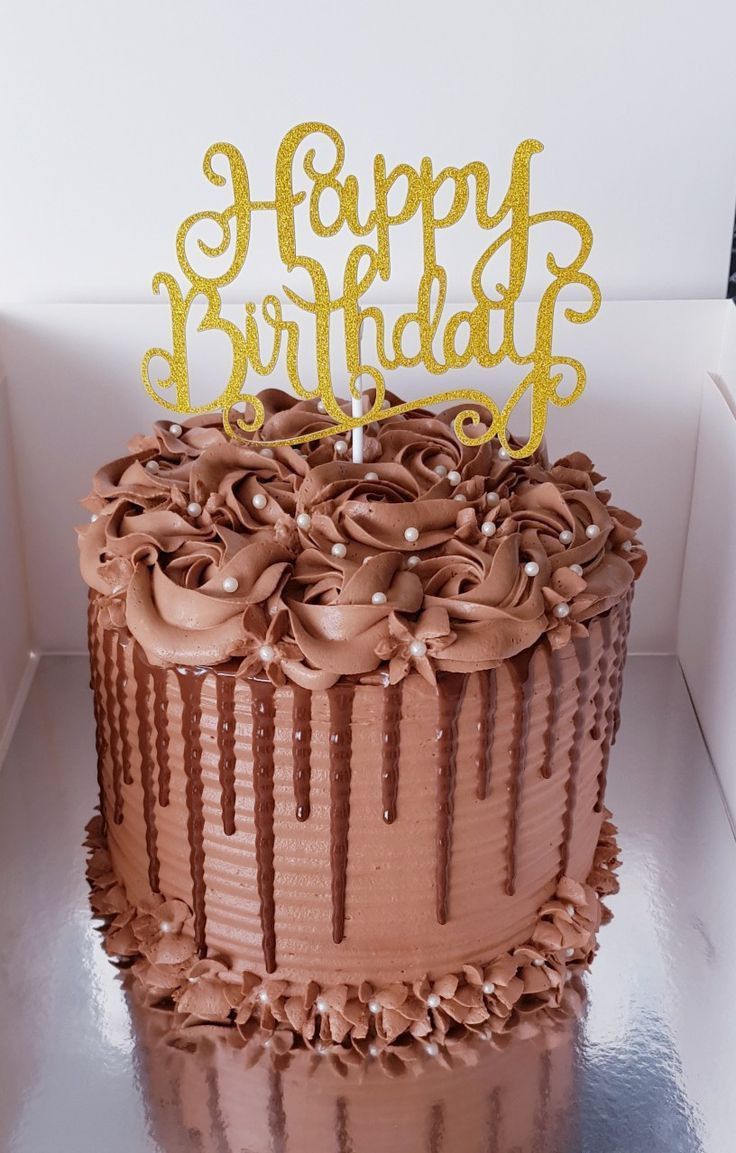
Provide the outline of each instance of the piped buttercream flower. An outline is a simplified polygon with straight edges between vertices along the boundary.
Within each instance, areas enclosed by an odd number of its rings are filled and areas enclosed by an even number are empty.
[[[439,606],[421,612],[415,621],[396,613],[390,615],[388,621],[389,636],[381,639],[375,650],[380,659],[389,661],[389,682],[394,684],[403,679],[413,667],[431,685],[436,685],[434,660],[455,641],[447,611]]]

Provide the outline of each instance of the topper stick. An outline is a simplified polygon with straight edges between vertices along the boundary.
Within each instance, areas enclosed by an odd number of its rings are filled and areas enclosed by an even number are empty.
[[[353,463],[363,463],[363,425],[352,429],[352,457]],[[357,386],[360,393],[359,397],[352,397],[352,415],[354,418],[362,416],[364,411],[362,388],[362,382],[358,382]]]

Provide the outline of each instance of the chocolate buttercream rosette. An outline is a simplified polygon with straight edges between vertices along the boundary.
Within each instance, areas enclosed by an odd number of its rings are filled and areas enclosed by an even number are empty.
[[[422,409],[367,426],[365,463],[352,463],[345,436],[324,437],[297,447],[264,447],[260,442],[321,432],[331,423],[317,405],[270,389],[262,395],[267,417],[257,439],[245,445],[229,441],[216,417],[195,418],[182,426],[159,422],[152,435],[131,441],[130,454],[99,470],[86,503],[93,521],[79,530],[82,575],[103,602],[102,610],[113,627],[126,627],[153,664],[194,666],[239,661],[244,675],[258,674],[258,652],[279,658],[261,661],[261,671],[274,680],[321,688],[341,677],[396,679],[415,671],[432,680],[437,671],[487,670],[532,646],[544,634],[555,647],[585,633],[585,623],[621,601],[647,559],[637,539],[638,518],[614,507],[588,457],[576,453],[549,466],[544,451],[526,460],[509,459],[492,441],[472,448],[458,443],[451,428],[456,408],[437,415]],[[407,653],[396,661],[401,642]]]

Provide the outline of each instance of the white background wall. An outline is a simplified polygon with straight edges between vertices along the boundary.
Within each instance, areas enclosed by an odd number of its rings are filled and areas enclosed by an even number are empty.
[[[32,644],[29,611],[25,583],[25,557],[20,532],[20,519],[9,415],[7,390],[3,367],[0,362],[0,543],[0,685],[0,765],[3,759],[5,739],[20,703],[21,691],[29,664],[29,652]]]
[[[590,221],[597,236],[591,267],[608,299],[723,297],[736,190],[736,133],[733,129],[733,56],[736,39],[736,3],[726,0],[516,0],[502,5],[496,0],[374,0],[364,5],[328,0],[257,3],[253,0],[129,0],[124,4],[103,0],[6,0],[0,12],[0,160],[0,300],[147,300],[154,271],[172,266],[175,228],[185,216],[213,201],[199,169],[206,146],[218,139],[231,140],[245,153],[257,193],[267,195],[277,143],[288,128],[306,119],[325,119],[343,132],[352,169],[367,177],[375,152],[384,150],[390,163],[429,155],[440,165],[484,159],[503,187],[515,144],[529,135],[541,139],[547,150],[536,161],[534,205],[577,210]],[[385,290],[386,300],[405,301],[416,293],[416,271],[405,263]],[[254,288],[272,288],[276,269],[270,247],[248,264]],[[468,249],[459,241],[453,255],[458,268],[467,269]]]

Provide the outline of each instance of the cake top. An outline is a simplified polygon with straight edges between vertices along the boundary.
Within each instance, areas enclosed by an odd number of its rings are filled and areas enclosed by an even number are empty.
[[[542,451],[527,459],[510,459],[495,441],[471,448],[458,443],[450,427],[459,407],[438,414],[417,410],[365,427],[363,464],[351,463],[349,440],[336,435],[297,447],[260,447],[258,442],[296,437],[331,424],[315,400],[299,401],[275,389],[260,393],[267,415],[257,439],[245,446],[227,439],[219,416],[196,417],[183,425],[158,421],[151,436],[135,437],[126,456],[100,468],[85,504],[93,520],[79,530],[82,576],[98,596],[98,609],[106,627],[129,630],[153,665],[194,667],[226,664],[242,677],[265,676],[278,685],[290,681],[307,688],[327,688],[343,676],[380,684],[397,682],[414,670],[433,684],[437,671],[466,672],[492,668],[531,647],[543,634],[554,648],[586,633],[586,623],[621,600],[647,561],[636,535],[640,520],[613,505],[588,457],[577,452],[550,465]]]

